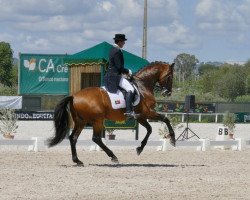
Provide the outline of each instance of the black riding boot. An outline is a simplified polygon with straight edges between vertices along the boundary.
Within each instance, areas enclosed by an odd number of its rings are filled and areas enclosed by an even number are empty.
[[[123,114],[128,117],[126,118],[135,118],[136,116],[133,110],[132,101],[133,97],[133,93],[130,91],[125,94],[126,110],[127,111]]]

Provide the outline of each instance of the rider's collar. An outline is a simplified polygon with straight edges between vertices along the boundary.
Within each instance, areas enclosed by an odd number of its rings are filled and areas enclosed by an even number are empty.
[[[114,43],[113,45],[114,47],[119,49],[122,50],[118,45]]]

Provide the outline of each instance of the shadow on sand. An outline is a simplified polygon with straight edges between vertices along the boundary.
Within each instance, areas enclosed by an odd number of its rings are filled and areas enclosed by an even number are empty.
[[[190,167],[203,167],[206,165],[183,165],[167,164],[89,164],[89,166],[104,167],[109,167],[114,168],[119,167],[117,168],[122,167],[145,167],[149,168],[160,167],[166,168],[177,167],[183,167],[181,168]]]

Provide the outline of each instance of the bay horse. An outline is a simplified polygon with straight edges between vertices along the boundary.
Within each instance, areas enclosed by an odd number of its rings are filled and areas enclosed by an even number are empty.
[[[55,136],[48,139],[48,146],[51,147],[59,143],[69,134],[70,126],[70,118],[73,120],[74,124],[73,130],[69,137],[70,144],[71,146],[72,160],[79,165],[84,165],[78,158],[76,150],[76,146],[77,140],[83,129],[87,123],[93,125],[93,133],[92,140],[103,149],[104,152],[110,157],[112,162],[118,162],[118,158],[114,154],[102,141],[101,136],[103,128],[104,128],[103,123],[105,119],[117,121],[123,121],[127,119],[124,115],[125,109],[114,109],[112,108],[110,99],[107,93],[103,88],[95,87],[90,87],[81,90],[71,96],[68,96],[63,99],[56,105],[54,113],[54,118]],[[137,119],[138,123],[145,127],[147,131],[146,135],[142,141],[140,146],[136,148],[137,153],[139,156],[147,143],[149,137],[152,132],[152,128],[146,119],[163,121],[166,124],[169,130],[168,138],[170,138],[170,143],[175,147],[175,134],[169,120],[165,115],[158,113],[154,110],[156,103],[154,95],[154,88],[157,84],[163,96],[170,96],[172,91],[173,73],[174,63],[170,65],[170,64],[162,62],[154,62],[139,70],[133,77],[133,81],[137,85],[141,99],[139,104],[134,109],[139,115]]]

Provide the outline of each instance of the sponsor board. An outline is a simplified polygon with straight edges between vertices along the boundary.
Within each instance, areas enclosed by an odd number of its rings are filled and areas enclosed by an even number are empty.
[[[250,113],[238,112],[235,113],[236,118],[235,122],[238,123],[249,123],[250,121]]]
[[[19,73],[19,93],[22,94],[62,94],[67,95],[69,89],[68,84],[69,86],[69,79],[68,66],[64,65],[63,59],[64,59],[66,55],[50,55],[44,54],[46,55],[40,54],[20,54]]]
[[[35,120],[40,121],[38,120],[44,121],[48,121],[53,120],[54,114],[54,112],[40,112],[26,111],[28,112],[22,111],[16,111],[15,113],[17,120],[24,120],[22,121],[29,120]]]
[[[135,129],[137,125],[137,121],[133,119],[130,119],[122,121],[104,120],[104,125],[105,129]]]

